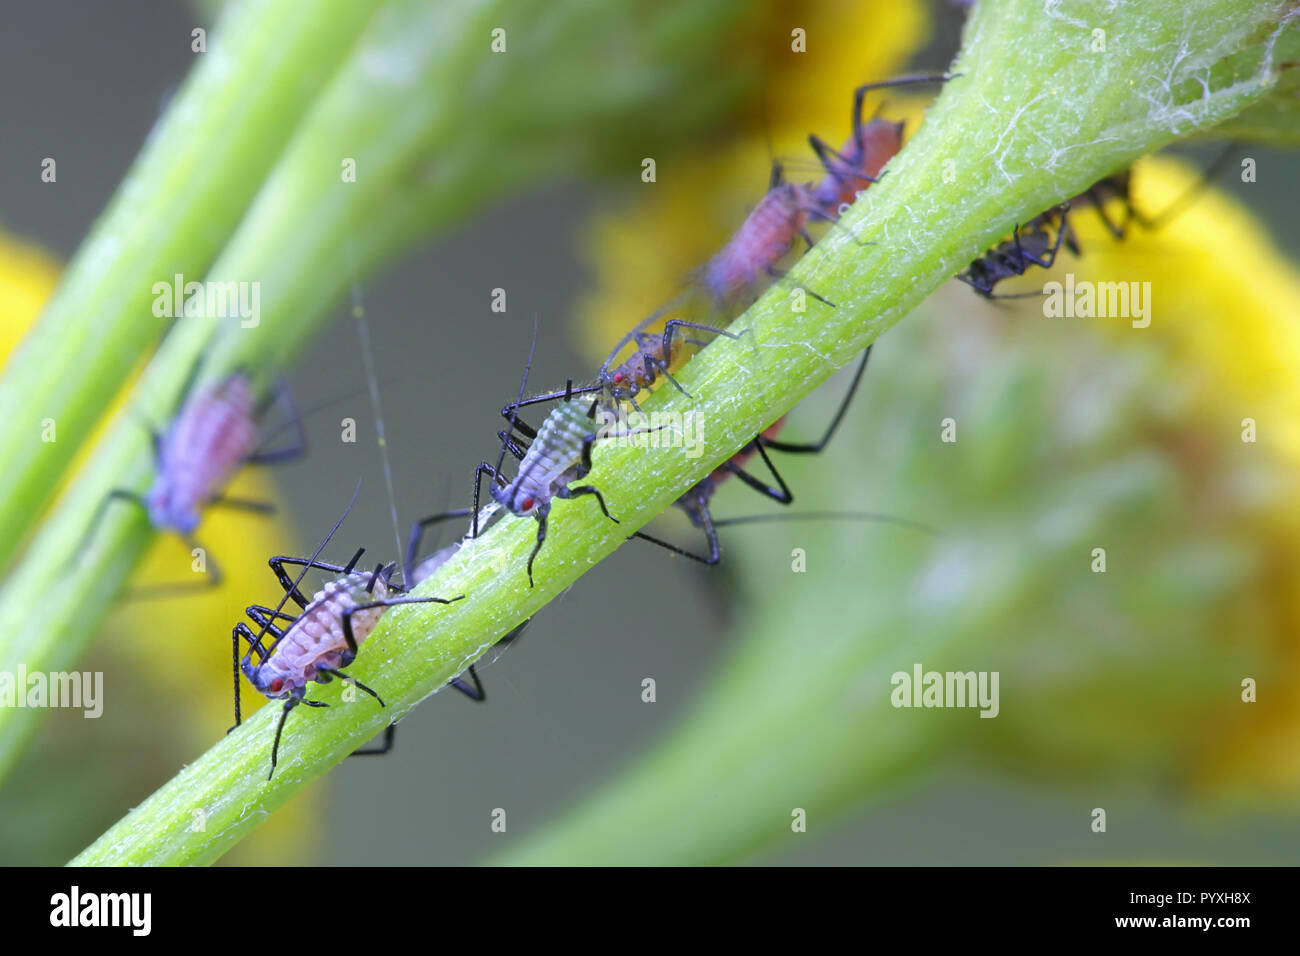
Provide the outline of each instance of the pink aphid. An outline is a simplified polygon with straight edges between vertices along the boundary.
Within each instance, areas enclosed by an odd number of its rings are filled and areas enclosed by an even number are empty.
[[[703,282],[716,304],[722,307],[735,305],[738,301],[754,295],[765,278],[779,278],[778,265],[791,251],[796,239],[801,237],[811,246],[813,241],[806,228],[810,214],[818,211],[809,185],[783,182],[779,164],[774,164],[771,183],[768,191],[724,248],[710,260],[703,270]]]
[[[350,663],[357,647],[365,641],[387,608],[383,603],[391,596],[386,574],[354,571],[345,576],[326,582],[297,617],[268,657],[256,664],[246,658],[242,666],[244,673],[259,691],[270,698],[301,697],[312,681],[328,682],[333,672]],[[349,642],[345,627],[345,616],[353,643]]]
[[[250,458],[257,444],[258,429],[254,421],[255,404],[248,378],[241,372],[236,372],[192,396],[164,435],[156,439],[157,477],[143,500],[151,522],[157,529],[169,528],[188,535],[198,526],[201,508],[214,499],[240,466]]]
[[[877,116],[865,124],[862,119],[864,98],[867,92],[876,89],[921,83],[944,82],[952,78],[949,74],[929,73],[911,75],[864,85],[855,90],[852,117],[852,133],[838,152],[816,135],[809,135],[809,141],[827,173],[811,192],[818,211],[828,219],[836,220],[872,182],[877,181],[883,168],[901,148],[904,124],[890,122]]]
[[[260,629],[256,635],[244,622],[237,623],[232,632],[232,654],[234,662],[235,726],[242,722],[239,683],[240,672],[267,698],[285,700],[272,748],[271,773],[275,772],[281,735],[289,713],[301,704],[317,708],[327,704],[304,699],[311,682],[327,683],[336,678],[350,681],[384,707],[380,694],[342,671],[355,660],[361,644],[366,640],[388,608],[399,605],[432,603],[449,604],[464,598],[409,597],[406,588],[391,581],[396,565],[378,565],[371,573],[354,570],[364,550],[360,548],[345,567],[316,560],[329,535],[310,559],[278,557],[269,560],[286,593],[277,607],[251,606],[245,612]],[[304,574],[314,567],[337,575],[307,600],[298,587]],[[302,565],[302,572],[292,581],[284,570],[284,564]],[[284,604],[292,598],[303,610],[296,616],[283,611]],[[248,649],[241,659],[238,652],[241,638],[247,642]],[[392,745],[391,725],[383,746],[381,753]],[[269,635],[272,639],[269,647],[262,642]],[[330,532],[331,537],[341,522],[342,517]]]
[[[904,124],[891,122],[877,117],[865,124],[860,123],[860,114],[855,117],[855,130],[838,153],[823,150],[821,141],[814,136],[810,138],[828,172],[812,191],[813,202],[826,217],[837,219],[854,200],[875,181],[883,168],[901,147]]]

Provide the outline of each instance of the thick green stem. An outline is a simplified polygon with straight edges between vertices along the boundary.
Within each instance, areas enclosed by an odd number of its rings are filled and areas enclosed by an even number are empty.
[[[792,279],[839,305],[831,310],[809,297],[807,312],[795,312],[785,283],[758,302],[733,327],[752,330],[737,341],[719,340],[694,357],[678,378],[692,399],[669,389],[655,394],[647,409],[677,417],[690,412],[703,427],[688,455],[682,448],[605,447],[589,480],[601,489],[619,523],[609,522],[589,500],[558,501],[530,589],[524,569],[537,529],[534,521],[508,518],[459,553],[416,593],[467,599],[450,606],[413,606],[388,612],[353,668],[358,679],[381,690],[389,706],[382,710],[362,694],[357,702],[292,716],[274,780],[264,780],[278,707],[268,707],[168,783],[73,862],[84,864],[208,862],[254,828],[264,815],[464,669],[509,628],[535,613],[671,503],[673,499],[792,406],[1011,227],[1173,139],[1220,122],[1264,95],[1272,83],[1272,35],[1283,5],[1257,0],[1210,0],[1178,5],[1130,5],[1114,9],[1081,2],[1043,5],[1028,1],[981,4],[973,14],[956,71],[923,127],[884,177],[798,266]],[[338,706],[339,690],[327,687],[312,695]],[[1106,30],[1105,50],[1093,51],[1094,29]],[[206,829],[193,833],[196,809],[206,811]]]

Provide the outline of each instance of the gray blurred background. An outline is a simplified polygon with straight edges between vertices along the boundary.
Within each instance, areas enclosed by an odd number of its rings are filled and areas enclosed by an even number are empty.
[[[396,751],[387,758],[349,761],[325,778],[328,812],[320,845],[290,854],[283,862],[422,864],[473,862],[576,802],[671,727],[709,677],[725,647],[728,615],[725,567],[710,572],[635,542],[593,570],[535,621],[522,640],[482,674],[491,700],[479,707],[449,692],[430,699],[401,724]],[[362,290],[376,351],[395,479],[396,504],[403,526],[427,512],[467,504],[474,463],[495,454],[499,407],[516,391],[534,311],[542,327],[533,382],[539,388],[584,376],[593,363],[574,342],[573,303],[588,281],[574,253],[579,231],[603,190],[570,182],[504,202],[365,283]],[[162,106],[191,64],[190,29],[212,22],[183,3],[124,0],[111,3],[6,2],[0,15],[0,229],[42,244],[65,262],[113,192]],[[1015,786],[971,768],[939,775],[917,791],[829,828],[819,827],[796,849],[761,862],[922,864],[1044,863],[1115,859],[1115,847],[1093,838],[1057,792]],[[284,550],[308,547],[336,516],[359,476],[367,489],[345,528],[376,556],[391,552],[393,531],[364,395],[311,419],[312,457],[274,472],[297,536]],[[1205,826],[1150,796],[1109,793],[1107,806],[1126,817],[1124,844],[1131,861],[1291,862],[1300,825],[1279,819]],[[354,326],[341,302],[334,326],[289,374],[302,405],[311,405],[364,385]],[[87,808],[85,832],[71,832],[32,861],[61,863],[174,771],[130,781],[122,805]],[[1294,249],[1300,201],[1291,189],[1259,189],[1258,211]],[[941,66],[954,49],[960,21],[946,4],[935,4],[940,33],[917,63]],[[123,731],[110,726],[106,719],[78,723],[87,750]],[[1261,171],[1297,170],[1289,155],[1254,148]],[[19,768],[8,799],[40,800],[40,781],[23,777]],[[337,421],[344,413],[357,418],[362,436],[355,446],[337,442]],[[723,498],[719,511],[742,515],[763,510],[759,498]],[[40,185],[37,172],[43,156],[58,158],[58,187]],[[661,692],[657,707],[640,703],[640,680],[655,675]],[[492,808],[509,808],[510,834],[489,833]],[[492,288],[508,289],[508,314],[489,311]],[[269,572],[265,590],[230,608],[232,624],[245,604],[277,593]],[[193,680],[228,683],[228,670],[215,668]],[[265,562],[264,554],[216,556],[223,562]],[[659,529],[694,543],[682,521]],[[230,646],[225,632],[209,635],[224,654]],[[743,530],[723,544],[743,548]]]

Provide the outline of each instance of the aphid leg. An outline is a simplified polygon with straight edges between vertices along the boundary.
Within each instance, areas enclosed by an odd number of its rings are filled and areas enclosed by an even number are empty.
[[[285,702],[281,716],[278,722],[274,739],[271,760],[271,768],[267,778],[268,782],[272,779],[278,760],[278,749],[281,741],[283,730],[289,714],[299,703],[307,703],[311,706],[317,706],[317,704],[305,701],[295,697],[290,697]]]
[[[793,500],[793,496],[784,480],[771,461],[762,443],[755,443],[756,450],[777,483],[777,487],[768,486],[760,480],[729,460],[722,466],[747,485],[762,494],[782,504],[790,504]]]
[[[280,620],[290,624],[297,620],[297,616],[278,610],[261,605],[252,605],[245,609],[245,613],[260,627],[264,626],[275,636],[279,636],[279,629],[274,621]]]
[[[471,514],[470,509],[456,509],[422,518],[413,524],[410,529],[403,567],[403,585],[408,588],[412,586],[414,570],[416,565],[423,537],[427,528],[446,520],[465,517]]]
[[[240,725],[242,721],[241,710],[240,679],[241,670],[240,663],[241,659],[239,641],[241,636],[245,638],[249,645],[249,656],[256,649],[259,653],[259,662],[265,660],[266,650],[261,646],[260,638],[254,636],[251,630],[244,623],[240,622],[232,629],[232,660],[234,683],[234,699],[235,723],[231,730]]]
[[[608,510],[602,495],[594,486],[588,485],[573,487],[561,487],[556,490],[556,497],[564,499],[571,499],[579,496],[590,495],[595,497],[605,517],[616,523],[620,523],[618,519],[614,518]]]
[[[450,604],[463,599],[463,594],[451,599],[446,599],[435,597],[412,597],[392,598],[356,605],[344,611],[342,617],[344,635],[348,648],[343,657],[345,664],[352,661],[358,652],[358,643],[354,636],[351,620],[353,614],[366,610],[377,608],[385,608],[402,605],[431,603]],[[378,695],[368,689],[367,692],[371,693],[378,699]]]
[[[389,753],[393,748],[395,736],[395,724],[389,724],[386,728],[384,733],[383,742],[376,747],[370,749],[360,748],[352,752],[349,756],[353,757],[357,756],[380,755]]]
[[[247,457],[246,463],[259,465],[280,463],[299,458],[307,453],[307,435],[302,417],[287,381],[281,378],[275,388],[275,397],[280,403],[285,413],[287,426],[293,429],[294,435],[289,444],[276,449],[256,450]]]
[[[267,515],[275,513],[276,507],[274,503],[225,495],[220,495],[208,500],[207,505],[227,507]]]
[[[486,462],[480,462],[475,472],[473,498],[473,512],[471,538],[477,538],[479,533],[478,518],[480,507],[481,479],[484,472],[488,474],[503,487],[507,484],[500,474],[498,469]]]
[[[839,307],[836,304],[810,289],[803,287],[806,293],[834,310]],[[788,273],[775,267],[769,265],[763,270],[771,277],[778,280],[785,277]]]
[[[220,567],[207,550],[190,537],[184,537],[184,543],[192,551],[198,550],[203,552],[204,578],[199,581],[172,582],[135,588],[123,596],[122,601],[154,600],[179,594],[216,588],[222,584],[224,575]]]
[[[505,445],[507,450],[512,456],[521,461],[524,459],[527,451],[527,446],[523,445],[509,434],[506,430],[503,429],[498,431],[498,437]]]
[[[709,557],[702,557],[692,552],[642,532],[635,532],[631,537],[640,538],[672,552],[709,566],[718,564],[720,560],[720,546],[707,500],[702,496],[692,502],[692,516],[704,533],[709,546]]]
[[[826,172],[842,182],[848,179],[859,180],[869,183],[875,183],[877,179],[858,172],[852,172],[854,164],[841,153],[815,134],[811,134],[809,138],[809,143]],[[860,132],[855,133],[860,143]]]
[[[868,346],[865,350],[846,393],[824,434],[818,441],[809,443],[793,443],[761,437],[757,440],[760,451],[764,447],[790,453],[805,453],[809,454],[821,452],[828,443],[839,426],[857,390],[866,368],[873,346]]]
[[[305,608],[309,602],[298,588],[296,583],[284,569],[285,564],[303,568],[304,572],[308,569],[314,567],[340,576],[349,574],[365,550],[359,549],[346,567],[316,560],[285,556],[276,556],[269,559],[268,564],[275,574],[283,590],[301,607]]]
[[[628,539],[635,538],[649,542],[676,554],[686,557],[706,565],[714,565],[721,561],[715,534],[710,539],[710,557],[702,557],[668,542],[645,533],[637,531]]]
[[[604,388],[600,384],[574,387],[571,379],[564,390],[559,390],[508,404],[501,409],[501,416],[512,422],[514,429],[529,439],[536,438],[536,430],[517,418],[515,414],[519,408],[526,407],[547,402],[566,400],[577,394],[586,394],[600,391]]]
[[[485,691],[473,665],[470,665],[465,672],[471,679],[472,685],[459,676],[451,679],[447,684],[476,702],[484,702],[486,698]]]
[[[476,702],[484,702],[486,698],[486,692],[474,666],[470,665],[466,671],[472,681],[472,685],[459,676],[451,680],[447,683]],[[530,623],[531,617],[517,626],[497,641],[495,646],[499,647],[507,645],[517,638]]]
[[[379,694],[375,691],[355,678],[346,674],[340,669],[319,668],[319,672],[339,679],[345,682],[349,682],[358,688],[373,697],[379,704],[381,708],[386,706]]]
[[[533,575],[533,564],[544,543],[546,537],[548,512],[539,509],[535,512],[538,524],[536,542],[527,562],[527,572],[530,588],[535,587]]]
[[[1068,210],[1068,205],[1062,207],[1062,212],[1056,240],[1048,253],[1041,257],[1036,256],[1031,253],[1025,253],[1019,244],[1019,237],[1017,232],[1017,249],[1022,258],[1043,268],[1051,268],[1056,258],[1069,225],[1064,215]]]

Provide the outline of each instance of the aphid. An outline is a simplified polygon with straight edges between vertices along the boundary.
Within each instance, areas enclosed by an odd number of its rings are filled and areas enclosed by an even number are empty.
[[[329,706],[325,702],[308,700],[304,696],[310,682],[327,683],[336,678],[347,680],[385,706],[377,692],[341,671],[352,663],[363,643],[388,607],[406,604],[429,603],[449,604],[464,598],[405,597],[407,589],[391,580],[397,566],[380,564],[369,572],[355,570],[364,549],[358,549],[346,566],[340,566],[316,560],[349,512],[357,496],[355,491],[351,503],[309,559],[277,556],[268,561],[286,593],[275,609],[256,604],[246,609],[247,616],[260,628],[256,635],[241,621],[232,630],[232,656],[235,698],[235,727],[241,724],[239,672],[265,697],[285,700],[273,743],[269,781],[278,761],[278,749],[287,717],[300,703],[312,707]],[[313,567],[338,575],[308,599],[298,588],[306,573]],[[302,610],[297,616],[283,612],[283,606],[291,598]],[[392,746],[391,725],[381,749],[357,753],[384,753]],[[295,579],[290,580],[284,565],[299,565],[303,568]],[[241,660],[238,654],[241,636],[250,645]],[[274,640],[265,647],[261,639],[270,632]]]
[[[734,455],[677,499],[674,504],[686,513],[694,526],[703,530],[709,547],[709,556],[703,557],[639,531],[632,535],[708,565],[718,564],[720,558],[720,548],[716,529],[725,525],[744,523],[750,519],[715,520],[711,513],[711,500],[723,482],[733,475],[761,494],[779,503],[788,505],[793,502],[793,495],[768,455],[768,449],[799,454],[814,454],[822,451],[836,432],[859,385],[869,359],[872,346],[867,346],[845,396],[823,435],[818,441],[807,443],[782,442],[775,437],[784,424],[784,415],[749,442]],[[776,482],[775,486],[769,485],[744,469],[755,455],[759,456]],[[913,523],[876,515],[857,515],[875,520],[895,521],[906,524]]]
[[[1003,242],[972,262],[971,267],[956,277],[987,298],[1015,298],[1038,295],[1038,292],[999,296],[992,292],[997,283],[1012,276],[1021,275],[1032,265],[1050,267],[1062,243],[1075,255],[1080,255],[1080,248],[1067,219],[1067,212],[1073,207],[1092,206],[1107,231],[1118,240],[1125,238],[1130,224],[1135,223],[1147,230],[1157,230],[1181,213],[1199,190],[1218,175],[1233,155],[1237,144],[1231,141],[1203,173],[1198,183],[1186,191],[1154,217],[1145,216],[1135,208],[1131,197],[1132,169],[1126,169],[1102,179],[1071,200],[1041,214],[1013,233],[1012,239]],[[1117,224],[1106,211],[1105,206],[1116,199],[1124,206],[1124,218]],[[1053,222],[1059,223],[1055,243],[1049,237]]]
[[[486,472],[493,480],[489,487],[492,499],[518,517],[533,516],[538,523],[536,544],[528,559],[527,570],[530,586],[535,586],[531,568],[546,539],[548,517],[555,498],[568,499],[580,496],[593,496],[607,519],[618,522],[610,513],[600,492],[592,484],[573,486],[591,471],[591,448],[597,440],[631,436],[647,429],[604,434],[593,428],[597,403],[576,402],[571,393],[563,397],[535,433],[533,440],[526,446],[514,439],[513,434],[518,423],[517,410],[522,401],[537,341],[535,323],[533,339],[515,407],[510,416],[511,430],[501,433],[502,445],[496,466],[481,461],[475,471],[473,501],[473,536],[477,538],[481,480]],[[520,461],[515,479],[507,481],[501,471],[507,449]]]
[[[259,432],[255,422],[267,406],[257,407],[247,374],[239,370],[201,389],[187,389],[189,396],[165,433],[152,432],[156,472],[154,483],[144,495],[124,488],[111,491],[91,525],[92,533],[107,505],[114,500],[127,500],[144,508],[153,527],[177,532],[191,548],[198,547],[193,538],[204,507],[218,505],[265,513],[274,510],[272,504],[231,497],[221,492],[238,469],[247,464],[274,464],[302,456],[307,448],[302,420],[286,384],[276,389],[290,424],[298,434],[291,443],[275,449],[258,450]],[[212,587],[219,584],[223,575],[210,555],[205,560],[207,580],[145,589],[149,595],[193,586]],[[196,363],[191,380],[199,370]]]
[[[1016,226],[1010,239],[1002,242],[974,260],[968,268],[955,277],[969,285],[979,294],[988,299],[1020,297],[1027,294],[998,295],[994,291],[997,284],[1010,277],[1023,275],[1032,265],[1046,269],[1052,266],[1063,243],[1075,255],[1079,255],[1079,247],[1068,222],[1069,203],[1055,209],[1042,213],[1023,226]],[[1058,225],[1055,240],[1051,238],[1051,228],[1054,222]],[[1036,292],[1026,295],[1040,295]]]
[[[953,77],[945,73],[912,75],[863,85],[855,89],[852,118],[852,134],[838,152],[815,134],[809,136],[809,143],[827,172],[812,191],[812,200],[824,217],[836,219],[854,202],[859,193],[878,180],[882,169],[901,147],[904,122],[894,123],[876,116],[864,125],[862,117],[865,94],[874,89],[929,82],[945,82]]]
[[[647,326],[656,322],[664,310],[660,310],[640,323],[620,340],[598,371],[596,384],[575,387],[571,379],[564,390],[547,393],[507,404],[501,411],[502,416],[512,423],[512,429],[530,440],[536,438],[536,430],[518,417],[518,409],[546,402],[571,400],[575,395],[601,392],[590,412],[601,406],[616,417],[624,401],[639,411],[636,398],[642,391],[652,388],[661,376],[685,396],[691,397],[673,376],[685,363],[687,356],[684,345],[703,347],[706,342],[679,334],[680,329],[690,329],[737,340],[747,330],[735,334],[719,328],[678,319],[669,319],[662,333],[645,332]],[[613,364],[630,342],[636,343],[636,350],[621,363]]]
[[[760,282],[768,278],[777,279],[784,275],[777,265],[789,255],[797,239],[802,238],[810,249],[815,241],[806,229],[810,217],[829,219],[816,202],[811,185],[784,182],[781,164],[774,162],[768,190],[725,246],[702,268],[701,281],[719,310],[725,314],[730,314],[756,297]],[[835,305],[814,292],[806,290],[815,298],[834,309]]]

